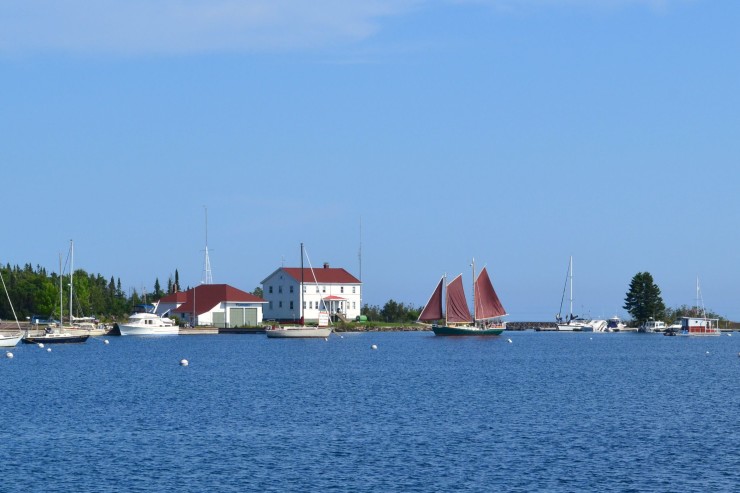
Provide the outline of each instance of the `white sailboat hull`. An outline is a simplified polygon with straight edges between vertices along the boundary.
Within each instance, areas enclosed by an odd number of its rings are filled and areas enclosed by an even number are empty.
[[[22,338],[23,334],[21,333],[17,335],[0,335],[0,347],[15,347]]]
[[[557,324],[557,331],[583,331],[587,324],[583,322],[573,322],[568,324]]]
[[[331,327],[316,327],[294,326],[284,326],[286,327],[271,328],[266,330],[265,332],[268,338],[328,338],[332,331]]]

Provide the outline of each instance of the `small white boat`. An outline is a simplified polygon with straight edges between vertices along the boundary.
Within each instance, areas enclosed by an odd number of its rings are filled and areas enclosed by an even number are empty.
[[[119,329],[122,336],[127,335],[175,335],[179,334],[179,328],[172,319],[161,317],[153,313],[143,312],[132,314],[126,323],[118,324]]]
[[[649,320],[644,323],[638,328],[638,332],[647,333],[653,333],[664,332],[667,327],[665,322],[657,320]]]
[[[292,326],[291,326],[276,326],[265,329],[265,333],[268,338],[328,338],[332,331],[331,327]]]
[[[619,317],[615,315],[607,321],[607,331],[612,332],[617,332],[625,329],[626,326]]]

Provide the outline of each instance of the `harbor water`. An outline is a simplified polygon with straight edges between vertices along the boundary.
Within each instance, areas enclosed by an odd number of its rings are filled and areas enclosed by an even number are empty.
[[[15,357],[0,360],[1,427],[0,432],[0,488],[3,492],[296,491],[378,492],[593,491],[607,492],[676,491],[732,491],[740,484],[740,388],[740,334],[708,338],[666,337],[651,334],[554,333],[508,332],[493,338],[444,338],[425,332],[334,334],[327,340],[268,339],[263,335],[127,337],[92,338],[82,345],[51,345],[51,352],[32,345],[12,348]]]

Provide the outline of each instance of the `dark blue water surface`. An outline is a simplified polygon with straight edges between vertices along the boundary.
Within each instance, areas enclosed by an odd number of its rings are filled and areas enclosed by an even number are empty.
[[[203,491],[351,491],[355,492],[512,491],[728,491],[740,488],[740,334],[710,338],[663,337],[659,335],[513,332],[498,338],[445,338],[418,332],[332,335],[329,340],[271,340],[260,335],[178,336],[152,338],[111,337],[109,346],[91,338],[85,345],[54,345],[50,353],[35,346],[17,346],[14,359],[0,358],[0,490],[4,492]],[[188,368],[178,365],[182,357],[190,361]]]

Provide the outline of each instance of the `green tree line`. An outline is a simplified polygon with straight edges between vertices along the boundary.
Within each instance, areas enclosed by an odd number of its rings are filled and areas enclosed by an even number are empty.
[[[131,313],[133,306],[144,302],[151,303],[174,291],[179,282],[177,270],[173,278],[169,278],[166,290],[161,287],[159,279],[155,279],[154,288],[150,291],[140,293],[136,290],[124,291],[121,286],[120,278],[107,278],[99,274],[90,274],[82,269],[76,269],[72,277],[74,286],[72,304],[74,317],[95,316],[102,320],[113,320],[122,318]],[[3,292],[0,298],[0,319],[7,320],[14,316],[8,300],[9,297],[20,322],[33,315],[50,316],[58,319],[60,310],[60,279],[58,273],[48,273],[45,268],[28,264],[22,267],[8,264],[0,268],[0,272],[8,290],[8,297]],[[66,319],[69,315],[69,274],[61,278],[61,301]]]

